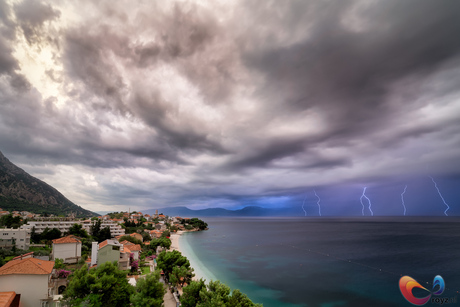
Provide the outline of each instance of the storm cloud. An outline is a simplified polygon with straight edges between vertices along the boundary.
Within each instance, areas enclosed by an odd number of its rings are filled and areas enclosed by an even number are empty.
[[[444,185],[455,214],[460,214],[460,194],[454,192],[460,173],[460,4],[456,1],[419,0],[415,1],[198,1],[139,2],[119,1],[79,2],[25,1],[14,4],[0,2],[0,149],[6,156],[32,174],[51,184],[79,205],[92,210],[125,210],[127,205],[137,209],[184,205],[194,208],[215,207],[238,208],[248,205],[271,207],[299,207],[304,197],[314,189],[331,195],[326,214],[360,214],[359,198],[364,186],[382,202],[379,214],[399,214],[398,200],[401,186],[411,182],[422,191],[428,175],[439,178]],[[414,196],[414,214],[436,214],[443,211],[433,205],[436,194],[427,203]]]

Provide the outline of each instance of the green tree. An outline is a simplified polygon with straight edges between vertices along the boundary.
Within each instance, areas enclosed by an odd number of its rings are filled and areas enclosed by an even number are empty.
[[[54,269],[64,269],[66,267],[64,263],[63,259],[57,258],[55,258],[55,262]]]
[[[144,278],[137,279],[136,289],[136,293],[131,296],[131,302],[134,307],[161,307],[163,303],[163,298],[166,291],[165,290],[163,284],[159,281],[160,275],[159,270],[149,274]]]
[[[233,291],[230,295],[230,288],[226,285],[218,281],[211,281],[206,288],[202,288],[200,291],[199,300],[196,306],[199,307],[213,307],[217,306],[230,307],[262,307],[262,304],[254,304],[245,294],[241,293],[238,289]]]
[[[179,266],[181,267],[174,267],[169,277],[170,282],[175,286],[180,285],[182,288],[184,284],[189,284],[195,275],[193,272],[194,270],[193,268],[184,266]]]
[[[199,228],[201,230],[205,230],[207,228],[208,224],[201,220],[197,218],[193,218],[188,222],[195,228]]]
[[[189,285],[184,288],[183,289],[183,294],[180,298],[181,305],[184,307],[195,307],[201,301],[200,297],[200,293],[202,289],[206,290],[206,287],[205,280],[201,279],[198,281],[192,281]]]
[[[120,238],[119,237],[119,242],[121,242],[125,240],[135,244],[138,244],[143,245],[143,243],[138,239],[136,239],[136,238],[129,235],[125,235]]]
[[[35,225],[34,227],[33,225],[31,232],[31,239],[30,239],[32,243],[39,243],[41,239],[41,234],[36,233]]]
[[[90,228],[90,232],[91,236],[93,236],[96,240],[100,237],[99,236],[101,229],[101,220],[97,219],[91,226]],[[99,241],[97,242],[101,242],[103,241]]]
[[[19,216],[13,217],[12,213],[1,217],[0,218],[0,226],[4,226],[8,228],[19,228],[21,225],[21,219]]]
[[[81,238],[88,238],[89,236],[86,230],[85,230],[81,224],[74,223],[70,228],[69,227],[68,234],[77,236]]]
[[[50,230],[47,226],[43,232],[42,231],[41,238],[43,240],[49,241],[60,238],[62,236],[62,232],[58,229],[57,228],[53,228]]]
[[[129,305],[130,297],[134,292],[134,287],[129,284],[125,272],[119,270],[116,263],[107,262],[90,271],[84,266],[73,273],[70,278],[69,284],[64,295],[64,299],[69,306],[113,306],[120,307]]]
[[[141,231],[141,234],[143,238],[143,240],[144,242],[152,240],[151,239],[151,238],[149,234],[147,232],[143,231],[142,233]]]
[[[108,239],[111,239],[111,232],[109,227],[106,227],[102,229],[101,230],[99,233],[98,242],[100,242],[104,241]]]
[[[151,240],[148,246],[149,249],[156,250],[158,246],[165,247],[163,248],[169,249],[172,243],[171,240],[165,237],[160,237],[162,238],[156,238]]]
[[[190,264],[187,258],[180,253],[179,251],[175,250],[170,252],[162,251],[159,255],[157,259],[158,267],[163,270],[167,278],[169,279],[169,276],[172,272],[174,267],[179,267],[183,266],[188,269],[190,268]]]

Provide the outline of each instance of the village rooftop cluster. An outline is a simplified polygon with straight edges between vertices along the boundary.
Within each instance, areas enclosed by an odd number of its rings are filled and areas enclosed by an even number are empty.
[[[86,266],[89,270],[108,262],[117,263],[119,269],[133,276],[154,271],[154,260],[161,251],[169,248],[171,244],[169,237],[171,232],[203,230],[208,225],[201,220],[177,217],[169,217],[158,213],[151,215],[138,212],[118,212],[88,219],[78,219],[72,216],[66,217],[49,216],[45,217],[28,212],[10,212],[0,210],[0,222],[9,221],[11,225],[0,229],[0,252],[13,252],[21,254],[11,259],[0,259],[0,306],[19,306],[19,301],[21,306],[58,306],[64,292],[68,284],[68,277],[72,270]],[[46,256],[46,249],[51,250]]]

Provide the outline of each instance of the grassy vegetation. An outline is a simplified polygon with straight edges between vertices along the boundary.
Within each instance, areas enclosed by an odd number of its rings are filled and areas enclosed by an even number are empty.
[[[149,273],[150,273],[150,267],[148,266],[143,266],[145,267],[141,267],[141,273],[142,271],[141,275],[145,275]]]

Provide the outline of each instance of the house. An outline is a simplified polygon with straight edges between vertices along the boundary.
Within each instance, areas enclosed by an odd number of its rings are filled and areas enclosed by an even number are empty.
[[[106,262],[110,262],[117,261],[120,269],[125,270],[129,265],[129,255],[125,255],[122,250],[123,246],[116,240],[106,240],[98,244],[97,256],[96,257],[97,261],[97,265],[100,265]],[[94,259],[93,254],[92,257]]]
[[[133,255],[134,260],[139,260],[139,255],[142,249],[140,245],[139,244],[135,244],[126,240],[120,243],[123,245],[123,250],[127,252],[132,253]]]
[[[11,291],[7,292],[0,292],[0,307],[19,307],[20,305],[20,294],[16,294],[14,291]]]
[[[152,239],[156,238],[160,238],[162,235],[162,231],[158,230],[151,230],[149,233]]]
[[[0,248],[12,248],[14,244],[17,248],[25,250],[29,249],[30,243],[30,234],[31,234],[30,230],[26,229],[2,228],[4,229],[0,229]]]
[[[38,306],[48,306],[46,302],[52,302],[52,290],[49,286],[54,265],[54,261],[46,261],[33,258],[25,258],[27,259],[12,260],[10,261],[0,268],[0,290],[8,292],[14,292],[20,295],[21,307]]]
[[[72,235],[67,236],[58,239],[52,240],[52,252],[51,256],[53,261],[58,258],[63,260],[65,264],[66,263],[77,263],[81,258],[81,250],[82,244],[80,240],[76,237]]]

